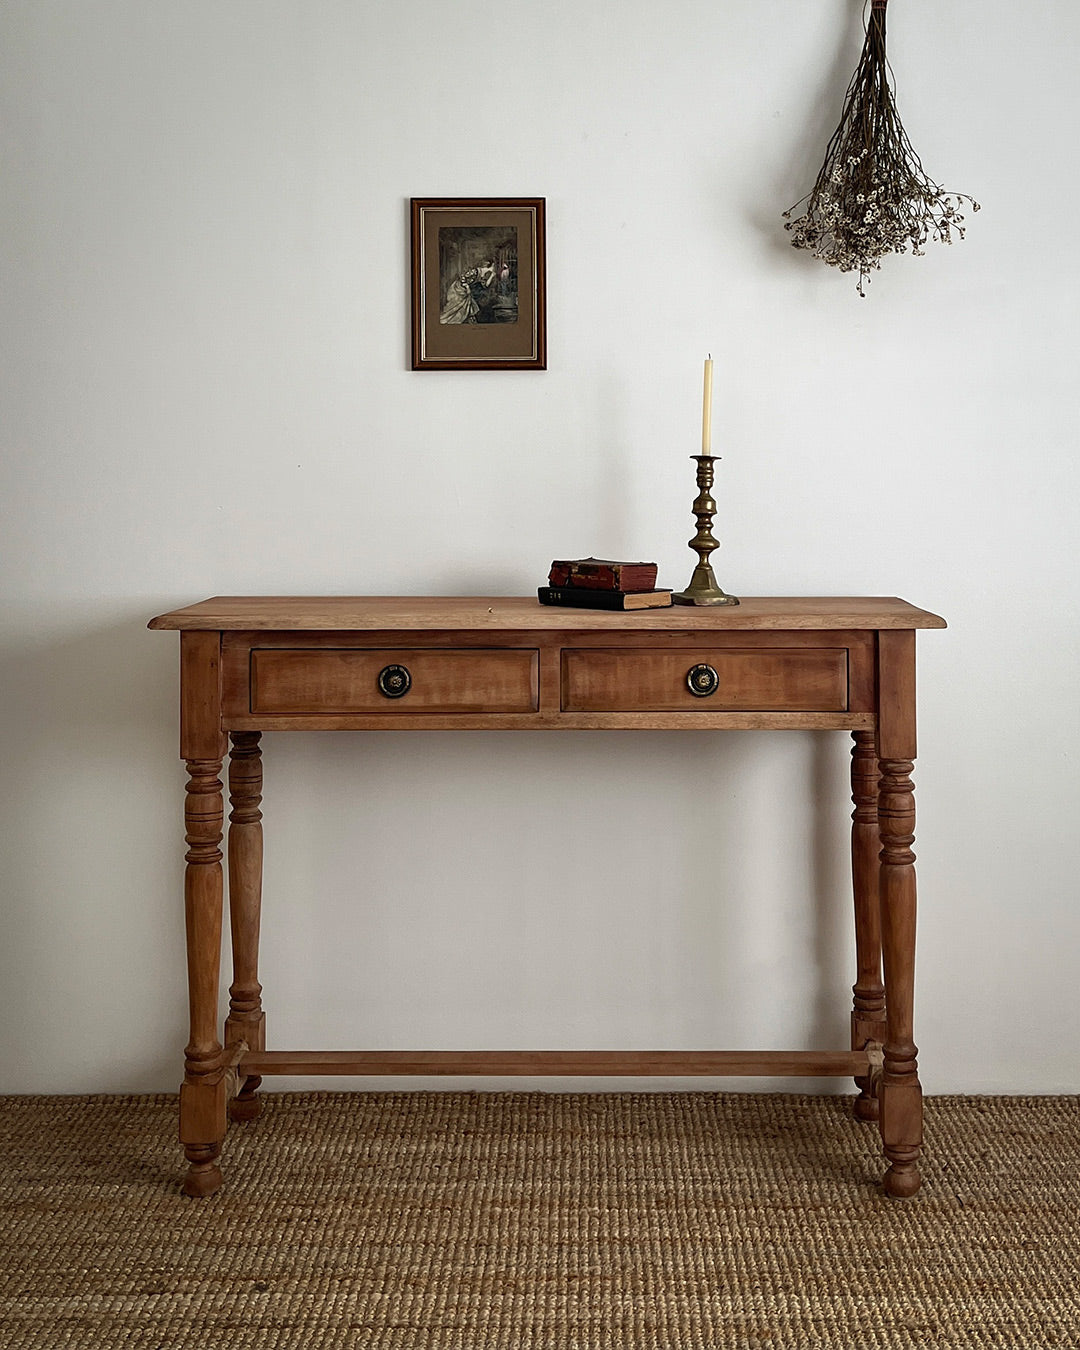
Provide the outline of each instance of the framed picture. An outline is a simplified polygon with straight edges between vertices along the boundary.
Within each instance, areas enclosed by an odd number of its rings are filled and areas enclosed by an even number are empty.
[[[545,203],[543,198],[412,198],[412,369],[546,369]]]

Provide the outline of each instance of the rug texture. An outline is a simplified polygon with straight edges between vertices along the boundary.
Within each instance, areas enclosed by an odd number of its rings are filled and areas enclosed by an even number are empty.
[[[223,1160],[226,1188],[206,1201],[183,1198],[173,1097],[1,1098],[0,1346],[7,1350],[320,1350],[324,1347],[395,1350],[787,1350],[803,1347],[1043,1350],[1080,1346],[1080,1098],[939,1098],[928,1101],[925,1190],[912,1202],[884,1198],[876,1129],[854,1122],[840,1097],[709,1094],[396,1093],[269,1094],[261,1121],[231,1127]]]

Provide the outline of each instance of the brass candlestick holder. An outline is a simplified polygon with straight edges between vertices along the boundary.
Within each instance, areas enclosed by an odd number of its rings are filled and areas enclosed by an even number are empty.
[[[698,554],[699,559],[686,590],[672,595],[673,604],[700,606],[734,606],[740,603],[737,597],[726,594],[718,585],[709,560],[709,555],[721,545],[712,533],[712,523],[716,510],[716,504],[710,492],[714,479],[714,464],[718,456],[702,454],[691,456],[697,463],[697,484],[699,491],[692,508],[697,520],[697,533],[688,546]]]

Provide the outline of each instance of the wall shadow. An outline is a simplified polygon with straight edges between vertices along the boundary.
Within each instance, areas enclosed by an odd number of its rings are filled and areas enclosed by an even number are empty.
[[[789,979],[757,901],[797,874],[801,890],[787,908],[813,939],[783,946],[798,969],[800,994],[775,1025],[794,1028],[796,1040],[778,1049],[846,1045],[850,909],[845,862],[847,788],[833,734],[658,732],[641,733],[410,733],[404,736],[267,736],[267,918],[263,952],[280,970],[270,997],[278,1045],[303,1044],[288,1025],[327,1009],[328,962],[356,972],[339,997],[377,1044],[413,1034],[384,969],[406,936],[435,972],[448,966],[438,935],[484,953],[475,970],[449,970],[428,1005],[453,1044],[471,1028],[474,1044],[535,1044],[538,1024],[564,1039],[634,1048],[644,1034],[669,1048],[768,1048],[754,1026],[717,1027],[739,998]],[[0,648],[8,718],[0,819],[5,848],[5,946],[0,961],[0,1091],[107,1092],[174,1090],[179,1078],[186,1019],[182,898],[184,777],[176,742],[176,639],[145,631],[148,607],[117,621]],[[799,843],[793,843],[761,759],[792,775],[784,796],[802,804]],[[520,949],[520,966],[499,970],[499,944]],[[339,950],[356,935],[356,960]],[[542,1088],[589,1086],[544,1080]]]
[[[768,243],[771,251],[795,265],[809,260],[799,257],[791,247],[789,233],[783,229],[782,214],[809,193],[823,161],[827,145],[839,122],[847,89],[858,62],[865,33],[865,0],[849,0],[846,22],[838,37],[833,61],[817,86],[817,93],[808,101],[801,121],[778,124],[771,132],[769,142],[776,147],[774,160],[763,163],[764,181],[754,209],[747,212],[747,219]]]
[[[0,676],[4,689],[4,773],[0,786],[0,836],[3,840],[5,941],[0,963],[0,1091],[143,1091],[176,1086],[186,1029],[182,893],[182,770],[176,755],[176,645],[145,632],[150,609],[140,609],[100,627],[71,626],[60,642],[25,631],[0,647]]]

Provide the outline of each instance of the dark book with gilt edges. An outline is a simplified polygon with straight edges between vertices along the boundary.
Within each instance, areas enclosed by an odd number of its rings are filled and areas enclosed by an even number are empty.
[[[627,562],[590,558],[575,560],[557,560],[552,563],[548,583],[554,587],[574,587],[621,592],[647,592],[655,590],[657,577],[657,564],[645,562]]]
[[[541,604],[559,606],[621,611],[668,607],[672,606],[671,589],[640,592],[626,592],[571,586],[563,587],[543,586],[538,588],[538,597]]]

